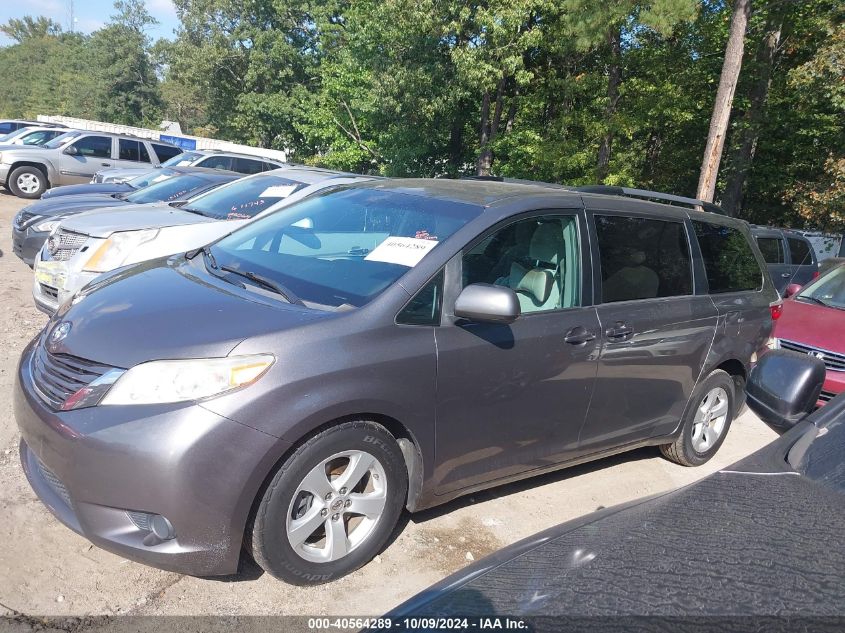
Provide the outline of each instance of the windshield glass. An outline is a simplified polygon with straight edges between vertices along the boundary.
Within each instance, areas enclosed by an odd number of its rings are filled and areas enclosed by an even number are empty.
[[[131,193],[123,198],[128,202],[135,204],[142,204],[163,201],[173,201],[184,197],[192,191],[208,183],[206,179],[198,175],[185,174],[166,179],[152,184],[142,189]]]
[[[308,305],[331,309],[345,305],[356,307],[365,305],[417,264],[431,250],[480,213],[480,207],[394,192],[364,188],[347,188],[314,195],[246,226],[212,246],[211,251],[220,268],[228,267],[262,276],[290,290]]]
[[[162,163],[162,167],[188,166],[192,165],[197,160],[203,156],[203,154],[192,152],[183,152]]]
[[[268,175],[260,175],[242,179],[191,200],[183,208],[187,210],[218,219],[250,219],[273,204],[289,196],[301,187],[303,183],[278,176]]]
[[[154,169],[141,175],[127,181],[129,185],[136,189],[140,189],[161,181],[171,178],[178,174],[174,170],[163,168]]]
[[[31,128],[22,128],[20,129],[0,136],[0,142],[5,142],[10,141],[16,138],[25,134],[30,133]]]
[[[44,147],[51,149],[55,149],[63,146],[67,143],[76,138],[82,134],[82,132],[75,131],[65,133],[58,136],[51,141],[45,144]]]
[[[845,309],[845,266],[838,266],[801,291],[796,297],[800,300],[822,304],[840,309]]]

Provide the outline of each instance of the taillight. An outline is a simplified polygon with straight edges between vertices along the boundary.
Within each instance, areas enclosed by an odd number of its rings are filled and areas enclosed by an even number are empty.
[[[820,271],[816,270],[813,274],[812,277],[813,280],[818,278],[820,275]]]
[[[770,304],[770,311],[772,320],[778,320],[782,314],[783,310],[783,302],[780,300]]]

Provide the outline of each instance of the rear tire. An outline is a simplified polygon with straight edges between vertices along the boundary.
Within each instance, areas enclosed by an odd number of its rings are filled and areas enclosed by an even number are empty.
[[[37,199],[47,190],[47,178],[43,171],[35,167],[29,166],[23,166],[15,169],[11,172],[7,183],[8,187],[12,193],[19,197],[29,199]]]
[[[407,471],[402,453],[392,435],[380,425],[365,421],[352,421],[329,428],[310,438],[282,463],[264,492],[255,513],[249,544],[254,560],[269,574],[288,583],[299,585],[316,585],[334,580],[352,572],[371,560],[387,542],[400,517],[408,489]]]
[[[681,432],[674,442],[660,446],[661,453],[668,459],[684,466],[698,466],[708,461],[716,454],[726,437],[736,411],[735,383],[731,376],[722,370],[714,370],[697,386],[690,399],[690,405],[684,416]]]

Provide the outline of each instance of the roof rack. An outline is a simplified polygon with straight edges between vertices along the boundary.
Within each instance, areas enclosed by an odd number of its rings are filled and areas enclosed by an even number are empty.
[[[697,199],[670,194],[646,190],[624,187],[601,185],[587,185],[572,188],[573,190],[585,193],[592,193],[608,195],[624,196],[644,199],[648,199],[677,204],[681,204],[700,208],[705,211],[722,215],[727,215],[725,211],[718,205]]]

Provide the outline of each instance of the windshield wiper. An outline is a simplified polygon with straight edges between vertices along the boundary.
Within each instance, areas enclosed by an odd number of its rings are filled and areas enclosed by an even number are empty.
[[[220,270],[244,277],[280,295],[289,303],[302,306],[306,305],[291,291],[280,284],[268,278],[251,271],[244,271],[228,266],[223,266]]]
[[[215,258],[208,246],[202,246],[202,247],[186,252],[185,256],[187,260],[192,260],[197,254],[202,253],[206,256],[214,269],[219,269]]]

